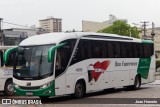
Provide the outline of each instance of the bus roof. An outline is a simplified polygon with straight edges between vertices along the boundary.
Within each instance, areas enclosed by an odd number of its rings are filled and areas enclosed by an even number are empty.
[[[63,40],[68,39],[77,38],[77,36],[73,33],[47,33],[45,34],[44,34],[32,36],[22,41],[19,45],[20,46],[32,46],[37,45],[52,44],[56,44]]]
[[[120,41],[136,42],[144,42],[140,39],[138,39],[130,37],[125,36],[121,36],[114,34],[99,33],[87,32],[68,32],[70,33],[66,32],[67,33],[62,32],[60,33],[49,33],[38,35],[32,36],[22,41],[19,45],[20,46],[30,46],[39,45],[52,44],[56,44],[64,40],[69,39],[73,39],[82,38],[98,40],[96,39],[103,39],[101,40],[106,39]]]

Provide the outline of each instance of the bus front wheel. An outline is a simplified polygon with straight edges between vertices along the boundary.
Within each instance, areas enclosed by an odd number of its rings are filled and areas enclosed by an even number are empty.
[[[75,86],[75,90],[74,95],[76,98],[80,98],[84,97],[85,91],[85,87],[83,82],[82,81],[78,81]]]
[[[5,87],[5,94],[10,96],[13,95],[14,91],[13,93],[13,83],[10,79],[9,81],[6,81],[5,85],[4,89]]]

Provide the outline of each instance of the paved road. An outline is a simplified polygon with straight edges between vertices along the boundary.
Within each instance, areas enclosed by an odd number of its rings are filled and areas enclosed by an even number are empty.
[[[145,104],[141,105],[137,104],[117,104],[119,105],[114,104],[115,103],[121,103],[121,101],[123,101],[122,103],[126,101],[128,102],[129,101],[133,102],[133,100],[151,100],[147,98],[152,98],[152,100],[157,100],[155,101],[160,102],[160,86],[160,81],[156,81],[155,83],[151,84],[142,85],[141,89],[137,90],[133,90],[123,89],[107,90],[94,93],[88,94],[87,94],[85,98],[81,99],[74,99],[74,98],[70,96],[66,96],[54,98],[50,98],[49,100],[43,101],[42,100],[43,105],[30,105],[32,107],[40,106],[43,107],[50,107],[54,106],[63,107],[67,107],[81,106],[86,107],[95,106],[93,107],[100,106],[105,106],[117,107],[115,106],[122,107],[137,107],[141,106],[148,107],[152,106],[157,107],[155,106],[160,106],[160,104]],[[2,98],[17,98],[17,97],[13,96],[12,97],[2,96],[0,99],[0,103]],[[31,99],[35,99],[39,100],[39,98],[37,97],[26,97],[26,98]],[[113,104],[106,104],[104,104],[108,101],[113,102]],[[21,99],[25,97],[22,96],[20,97],[18,97],[19,98]],[[9,106],[15,107],[15,105],[11,105]],[[24,106],[24,107],[29,105],[22,105]],[[159,99],[153,99],[155,98],[159,98]],[[0,105],[0,106],[4,106],[5,105]],[[19,107],[21,106],[20,104]]]

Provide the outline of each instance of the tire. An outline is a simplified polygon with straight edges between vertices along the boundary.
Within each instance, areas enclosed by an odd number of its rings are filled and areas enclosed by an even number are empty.
[[[141,86],[141,77],[137,75],[135,78],[134,84],[133,88],[135,89],[139,89]]]
[[[4,89],[5,89],[5,94],[9,96],[12,96],[14,94],[13,83],[10,79],[9,81],[6,81]]]
[[[78,98],[83,98],[85,94],[85,87],[83,82],[82,81],[78,81],[75,86],[74,97],[80,99]]]

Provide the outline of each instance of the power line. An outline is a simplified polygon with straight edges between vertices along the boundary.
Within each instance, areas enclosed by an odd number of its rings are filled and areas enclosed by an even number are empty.
[[[24,27],[32,29],[37,29],[35,28],[34,28],[22,25],[13,23],[7,22],[2,21],[2,23],[11,24],[9,25],[14,25],[22,27]]]
[[[5,21],[1,22],[4,23],[14,25],[23,27],[27,27],[27,26],[16,24],[8,22],[3,22]]]

